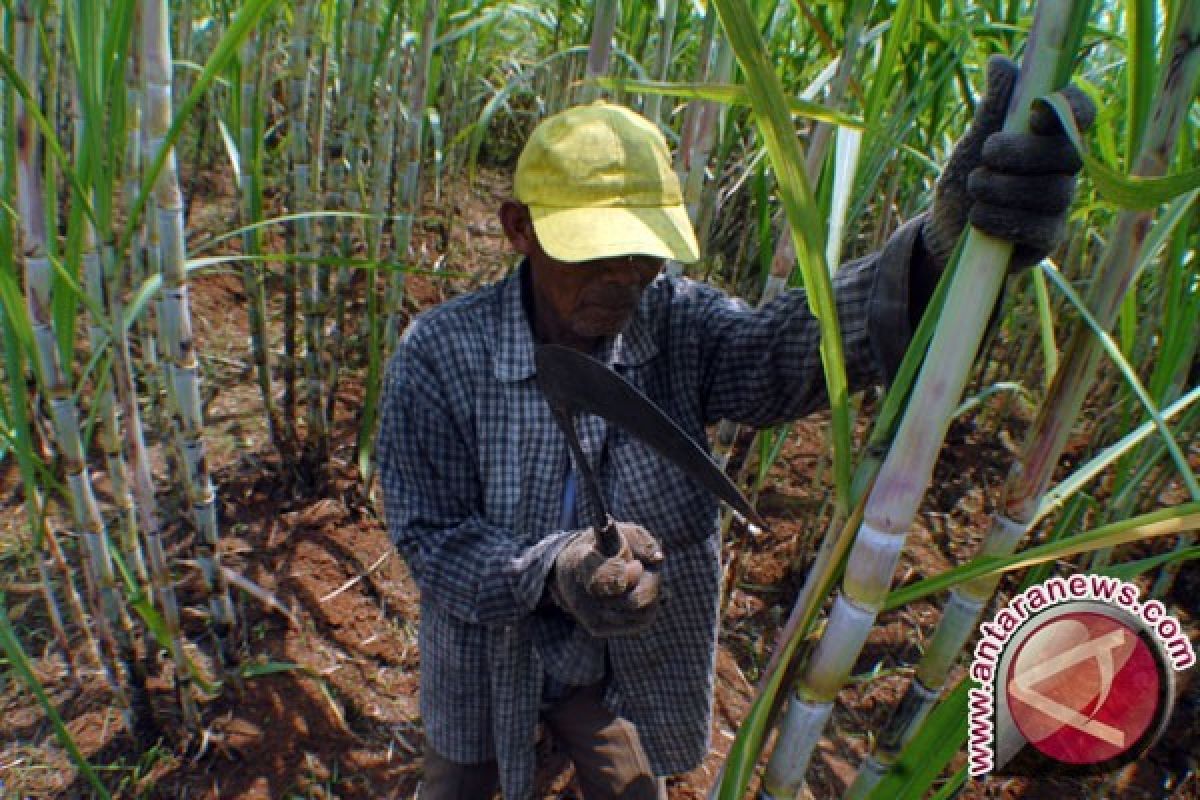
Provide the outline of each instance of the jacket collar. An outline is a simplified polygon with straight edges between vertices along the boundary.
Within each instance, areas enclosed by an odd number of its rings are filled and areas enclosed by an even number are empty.
[[[518,269],[505,278],[499,285],[500,321],[499,337],[493,360],[493,368],[496,379],[505,382],[519,381],[533,376],[536,372],[533,358],[535,341],[523,298],[525,282],[529,279],[527,262],[523,261]],[[628,325],[620,334],[602,341],[599,351],[591,355],[609,366],[638,366],[647,362],[658,353],[658,346],[652,335],[647,317],[647,299],[654,289],[648,288]]]

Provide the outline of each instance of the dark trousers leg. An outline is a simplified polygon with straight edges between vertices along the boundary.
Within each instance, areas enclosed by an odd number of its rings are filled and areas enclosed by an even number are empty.
[[[601,684],[577,689],[543,715],[545,723],[574,763],[577,777],[586,800],[666,800],[665,783],[653,775],[635,729],[630,722],[615,715],[602,704],[603,689]]]
[[[418,800],[487,800],[493,797],[499,786],[497,762],[493,760],[479,764],[458,764],[442,757],[427,743],[425,747],[424,775]]]

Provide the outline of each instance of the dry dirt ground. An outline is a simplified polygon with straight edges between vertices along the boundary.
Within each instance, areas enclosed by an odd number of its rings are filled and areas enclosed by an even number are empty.
[[[319,495],[301,495],[284,487],[264,431],[249,360],[242,285],[233,274],[198,276],[191,296],[199,351],[205,355],[209,454],[219,491],[224,563],[277,597],[291,617],[242,593],[241,653],[265,675],[230,682],[223,694],[202,706],[208,734],[203,742],[179,743],[176,705],[166,679],[150,683],[163,740],[144,750],[125,731],[113,699],[95,677],[74,688],[48,635],[39,599],[31,590],[19,481],[8,462],[0,463],[0,557],[12,615],[52,700],[84,751],[119,796],[165,798],[405,798],[413,795],[421,773],[422,730],[417,708],[417,592],[350,464],[362,384],[344,380],[337,407],[337,438],[332,457],[332,479]],[[774,530],[745,544],[747,558],[723,623],[711,754],[701,768],[670,781],[671,800],[704,798],[753,696],[753,689],[812,555],[812,518],[823,510],[814,476],[826,450],[818,418],[798,424],[763,489],[759,504]],[[898,699],[939,616],[935,604],[920,603],[882,616],[854,672],[861,677],[845,689],[810,776],[812,797],[838,797],[870,743],[865,731],[878,728]],[[956,424],[896,579],[903,584],[941,571],[972,553],[1012,454],[996,438]],[[435,274],[409,278],[409,304],[413,312],[502,273],[510,262],[492,211],[507,189],[503,176],[486,172],[471,186],[456,182],[445,191],[455,202],[430,203],[416,245],[426,266],[446,254],[445,269],[470,272],[468,280]],[[962,796],[980,798],[1200,798],[1196,745],[1200,734],[1200,681],[1183,688],[1171,731],[1144,760],[1105,780],[1011,779],[968,784]],[[29,693],[14,679],[0,676],[0,796],[73,798],[89,795]],[[198,182],[189,228],[200,232],[227,230],[234,202],[230,188],[215,179]],[[569,769],[546,741],[545,797],[571,797]],[[1176,613],[1195,622],[1200,585],[1194,569],[1186,570],[1172,599]],[[184,616],[199,659],[208,649],[203,616],[193,611]],[[186,606],[201,607],[194,574],[184,571],[180,591]],[[186,556],[190,540],[182,525],[171,550]]]

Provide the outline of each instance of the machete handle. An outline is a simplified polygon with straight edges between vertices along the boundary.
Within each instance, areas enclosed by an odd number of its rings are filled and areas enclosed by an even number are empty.
[[[607,558],[617,557],[627,546],[615,522],[611,516],[605,515],[605,524],[596,530],[596,548],[599,553]]]

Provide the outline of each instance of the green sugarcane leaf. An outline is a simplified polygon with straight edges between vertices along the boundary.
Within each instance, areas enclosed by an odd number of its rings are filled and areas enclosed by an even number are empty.
[[[884,610],[895,609],[985,575],[996,575],[1066,558],[1081,553],[1188,532],[1200,528],[1200,503],[1194,502],[1162,509],[1125,520],[1109,524],[1085,533],[1037,546],[1007,556],[981,556],[959,566],[891,592],[884,605]]]
[[[250,679],[297,671],[317,677],[315,673],[309,668],[299,664],[288,662],[268,662],[263,664],[253,663],[240,666],[238,672],[242,678]]]
[[[217,123],[226,154],[228,158],[233,172],[235,187],[241,189],[244,178],[241,164],[242,160],[236,140],[223,119],[218,118]]]
[[[1008,381],[994,383],[976,394],[963,400],[953,413],[954,418],[963,416],[978,408],[990,398],[997,395],[1007,393],[1016,394],[1027,400],[1032,396],[1026,387],[1019,383]]]
[[[1156,4],[1153,0],[1131,0],[1124,6],[1127,32],[1127,86],[1129,117],[1126,122],[1126,153],[1139,153],[1156,85],[1157,71],[1155,41],[1157,33]]]
[[[1105,329],[1098,322],[1074,289],[1053,265],[1044,260],[1040,266],[1055,285],[1070,300],[1093,334],[1101,344],[1157,427],[1164,443],[1193,499],[1200,500],[1200,485],[1177,441],[1165,423],[1160,412],[1143,386],[1139,377]]]
[[[1043,495],[1030,524],[1035,525],[1048,514],[1055,510],[1101,472],[1150,436],[1157,428],[1154,420],[1148,420],[1096,455],[1086,463],[1076,468],[1072,473]],[[1163,421],[1172,419],[1187,409],[1200,398],[1199,385],[1162,410]]]
[[[16,337],[24,353],[36,353],[32,322],[28,316],[28,311],[15,276],[10,270],[0,268],[0,304],[11,325],[12,335]],[[36,371],[39,365],[36,358],[32,362]]]
[[[957,797],[962,788],[965,784],[968,776],[968,771],[966,766],[964,766],[947,780],[940,790],[930,796],[929,800],[950,800]]]
[[[1200,546],[1192,546],[1146,558],[1114,565],[1107,565],[1099,570],[1102,574],[1119,578],[1130,581],[1143,574],[1171,564],[1177,564],[1192,560],[1200,559]]]
[[[78,282],[73,274],[57,259],[51,258],[50,262],[55,275],[69,291],[69,296],[86,306],[94,321],[106,334],[111,335],[111,331],[105,311],[84,289]]]
[[[317,210],[282,215],[259,220],[255,222],[243,225],[205,239],[189,247],[189,252],[192,256],[213,248],[222,243],[239,238],[249,232],[264,229],[271,226],[282,225],[301,220],[322,220],[337,219],[393,222],[405,220],[412,215],[407,213],[384,214],[353,211]]]
[[[1054,331],[1054,318],[1045,278],[1039,271],[1031,270],[1033,284],[1038,317],[1038,323],[1043,355],[1043,379],[1047,388],[1051,383],[1053,376],[1057,373],[1059,362],[1058,351]]]
[[[1119,207],[1131,209],[1150,209],[1200,187],[1200,168],[1174,175],[1154,178],[1123,174],[1089,153],[1070,109],[1070,104],[1060,91],[1039,99],[1054,111],[1075,147],[1082,156],[1087,173],[1102,196]]]
[[[6,654],[11,668],[18,674],[39,702],[51,723],[57,739],[68,753],[72,761],[95,791],[98,797],[107,799],[111,796],[71,735],[57,709],[34,674],[31,663],[25,653],[11,624],[4,594],[0,591],[0,647]]]
[[[434,42],[434,48],[449,44],[478,32],[486,26],[498,23],[508,17],[511,12],[510,6],[490,7],[481,13],[472,16],[464,23],[439,35]]]
[[[752,102],[747,85],[653,81],[638,81],[621,78],[598,78],[594,81],[600,87],[619,92],[634,92],[714,102],[736,107],[751,107]],[[857,130],[864,130],[865,124],[861,118],[803,99],[788,97],[785,101],[791,113],[803,117]]]
[[[878,64],[875,68],[877,77],[871,83],[870,88],[864,102],[864,115],[867,120],[877,120],[882,117],[886,106],[892,102],[892,92],[895,77],[898,73],[897,64],[901,49],[907,41],[907,33],[919,9],[919,5],[913,0],[900,0],[890,15],[892,28],[888,32]]]

